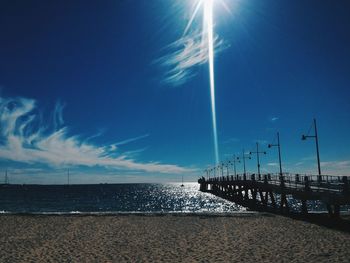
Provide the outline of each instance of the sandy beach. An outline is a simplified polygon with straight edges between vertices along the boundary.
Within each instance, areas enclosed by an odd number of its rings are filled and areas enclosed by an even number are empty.
[[[0,241],[1,245],[0,254],[0,262],[349,262],[350,256],[350,234],[309,223],[280,216],[268,214],[252,214],[250,215],[225,216],[189,215],[185,216],[177,215],[125,215],[81,216],[6,215],[0,216]]]

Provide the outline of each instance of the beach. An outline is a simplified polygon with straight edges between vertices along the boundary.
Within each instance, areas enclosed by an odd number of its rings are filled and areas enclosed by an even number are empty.
[[[136,215],[129,214],[121,215],[0,215],[0,221],[0,262],[349,262],[350,254],[350,234],[314,224],[277,215],[253,213],[251,214],[223,215]]]

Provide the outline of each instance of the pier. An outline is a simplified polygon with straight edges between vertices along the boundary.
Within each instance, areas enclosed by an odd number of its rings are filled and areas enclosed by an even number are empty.
[[[336,218],[340,216],[340,205],[350,205],[350,196],[349,177],[345,176],[310,175],[288,174],[244,174],[240,175],[231,175],[208,178],[202,177],[198,180],[200,187],[200,191],[211,193],[215,195],[243,206],[254,210],[265,211],[274,211],[284,213],[291,213],[290,202],[292,198],[300,204],[299,212],[303,214],[308,214],[307,202],[311,200],[318,200],[325,204],[330,216]]]

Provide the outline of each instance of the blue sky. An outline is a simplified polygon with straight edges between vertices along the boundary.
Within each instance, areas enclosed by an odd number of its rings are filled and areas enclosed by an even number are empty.
[[[0,131],[0,171],[8,169],[12,183],[65,183],[67,168],[71,171],[72,183],[123,182],[155,182],[178,181],[184,173],[186,180],[195,180],[204,169],[215,162],[211,115],[208,67],[205,55],[192,52],[168,65],[164,65],[189,47],[195,47],[195,40],[201,29],[201,14],[197,16],[188,35],[183,34],[193,11],[193,1],[135,0],[112,1],[1,1],[0,6]],[[216,40],[215,69],[217,122],[220,160],[224,160],[242,152],[243,147],[248,151],[254,150],[256,140],[260,142],[263,150],[274,139],[277,131],[281,133],[283,168],[290,172],[317,173],[314,140],[301,141],[301,135],[307,132],[315,116],[318,122],[322,168],[324,173],[350,175],[350,59],[350,5],[348,1],[262,1],[246,0],[234,1],[224,0],[229,11],[219,4],[215,6],[214,15]],[[276,149],[270,149],[262,159],[262,171],[267,172],[278,172]],[[256,161],[254,157],[247,165],[250,172],[256,172]],[[180,70],[186,70],[186,74],[171,78]]]

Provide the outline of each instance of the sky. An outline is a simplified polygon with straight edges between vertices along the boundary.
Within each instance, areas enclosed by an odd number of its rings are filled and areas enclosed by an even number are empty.
[[[65,184],[69,168],[71,183],[108,183],[177,182],[184,176],[184,181],[195,181],[207,167],[215,165],[211,101],[207,50],[202,48],[202,8],[190,24],[196,0],[176,0],[36,1],[0,1],[0,179],[7,169],[11,183]],[[214,46],[215,94],[218,146],[220,161],[232,159],[234,154],[242,156],[242,151],[254,151],[257,141],[266,155],[261,156],[261,172],[278,173],[278,148],[267,148],[268,143],[276,143],[276,133],[280,132],[283,170],[292,173],[317,174],[315,142],[312,138],[302,142],[301,135],[309,132],[313,119],[317,118],[322,174],[350,175],[350,15],[350,2],[345,0],[333,1],[215,0],[213,13],[215,41]],[[247,171],[252,173],[257,171],[255,155],[247,163]],[[237,169],[242,172],[242,164],[238,164]]]

